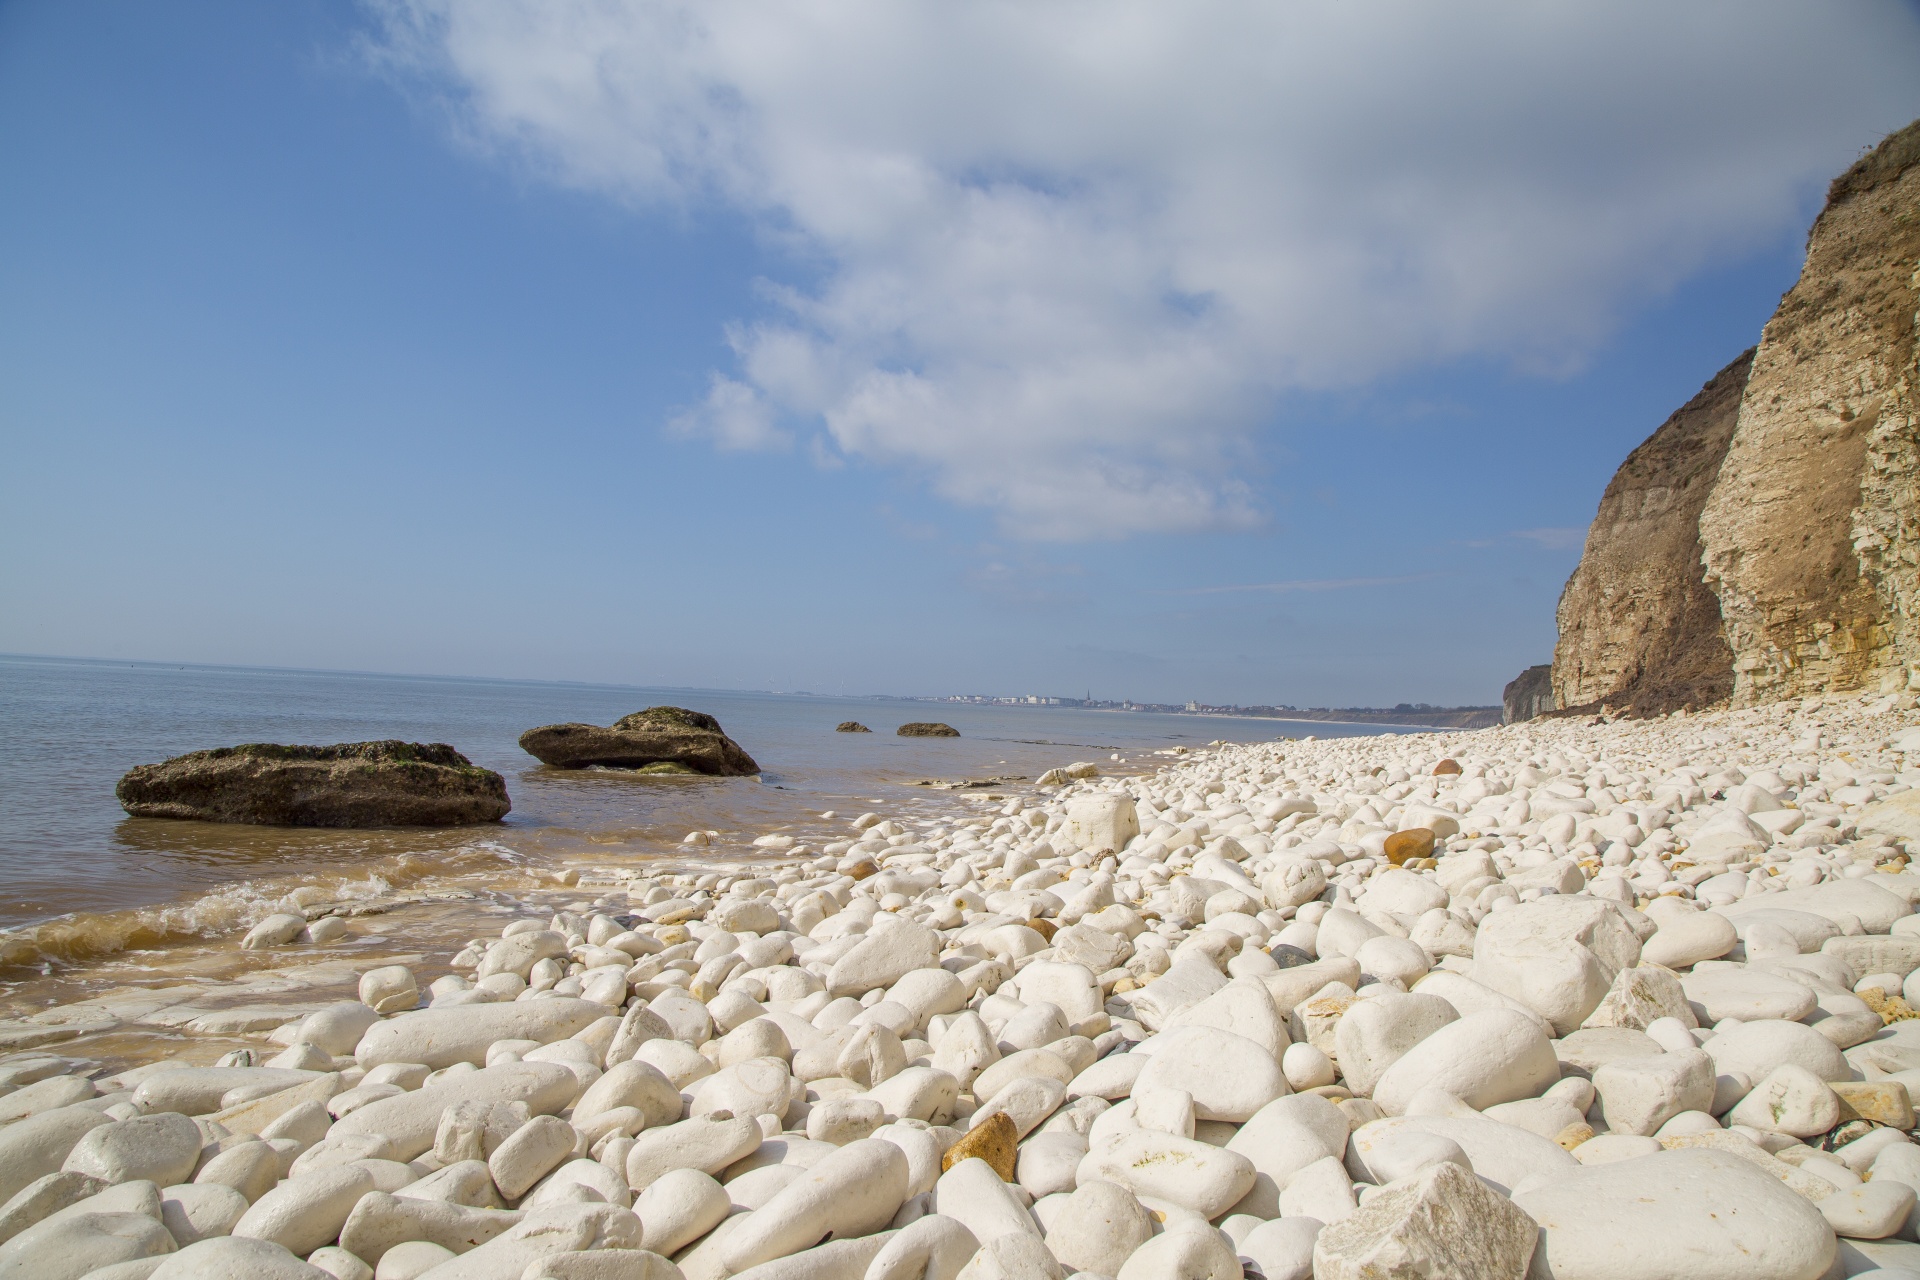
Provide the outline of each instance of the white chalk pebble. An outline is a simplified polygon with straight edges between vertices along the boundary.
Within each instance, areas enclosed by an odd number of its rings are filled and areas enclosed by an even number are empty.
[[[495,1184],[508,1200],[517,1200],[539,1180],[556,1168],[574,1152],[579,1133],[569,1124],[553,1116],[536,1116],[518,1128],[499,1145],[486,1162]]]
[[[143,1179],[164,1186],[184,1182],[191,1176],[203,1143],[199,1128],[186,1116],[169,1112],[124,1120],[89,1130],[74,1146],[61,1167],[66,1171],[88,1175],[112,1184]]]
[[[288,1179],[254,1203],[232,1228],[232,1236],[269,1241],[302,1256],[336,1239],[361,1196],[375,1189],[372,1174],[356,1165],[350,1164],[311,1171]]]
[[[411,1010],[417,1006],[420,994],[416,978],[410,969],[402,965],[377,966],[360,977],[357,992],[359,1000],[381,1015],[388,1015]]]
[[[1715,912],[1703,911],[1665,920],[1651,937],[1643,944],[1641,955],[1643,961],[1675,969],[1690,967],[1702,961],[1718,958],[1732,949],[1737,940],[1734,923],[1725,916]]]
[[[1334,1064],[1327,1054],[1311,1044],[1302,1042],[1291,1045],[1285,1050],[1282,1061],[1283,1072],[1294,1090],[1303,1091],[1322,1087],[1333,1084],[1337,1078]]]
[[[1221,1232],[1203,1223],[1186,1224],[1164,1231],[1135,1250],[1119,1270],[1116,1280],[1238,1280],[1244,1271],[1231,1241]]]
[[[161,1207],[162,1221],[178,1244],[184,1246],[206,1238],[228,1235],[248,1210],[249,1202],[239,1191],[219,1184],[185,1184],[164,1188]]]
[[[376,1280],[374,1269],[350,1252],[337,1246],[325,1246],[308,1255],[306,1262],[337,1280]]]
[[[682,1169],[667,1173],[648,1187],[635,1202],[634,1210],[640,1217],[644,1231],[642,1247],[660,1255],[670,1255],[705,1234],[729,1214],[731,1206],[727,1193],[713,1177],[697,1169]]]
[[[264,1240],[234,1237],[221,1237],[198,1242],[173,1254],[151,1273],[149,1280],[311,1280],[330,1280],[330,1273],[301,1259],[280,1245]]]
[[[1046,1244],[1063,1266],[1100,1275],[1115,1276],[1128,1257],[1154,1233],[1154,1220],[1131,1191],[1117,1183],[1096,1179],[1081,1179],[1046,1230]]]
[[[1791,1279],[1898,1272],[1913,1259],[1920,1150],[1897,1125],[1912,1123],[1896,1085],[1920,1088],[1920,1035],[1877,1011],[1920,990],[1920,877],[1899,870],[1920,829],[1920,713],[1850,696],[1641,721],[1572,717],[1483,730],[1169,748],[1157,770],[1118,778],[1062,761],[1039,788],[1013,786],[758,839],[751,864],[732,859],[733,834],[701,830],[665,861],[580,873],[483,932],[424,993],[414,971],[448,957],[382,956],[275,1030],[115,1079],[53,1045],[0,1060],[0,1280],[622,1280],[1332,1280]],[[306,918],[289,905],[238,940],[245,949],[346,941],[339,917]],[[1434,833],[1433,863],[1388,864],[1388,837],[1418,827]]]
[[[415,1280],[433,1268],[457,1256],[454,1251],[434,1242],[423,1240],[415,1240],[397,1244],[385,1252],[375,1269],[375,1280]]]
[[[84,1202],[34,1224],[0,1245],[0,1275],[10,1280],[38,1280],[42,1277],[75,1280],[93,1270],[172,1253],[176,1244],[155,1215],[130,1211],[88,1211]]]

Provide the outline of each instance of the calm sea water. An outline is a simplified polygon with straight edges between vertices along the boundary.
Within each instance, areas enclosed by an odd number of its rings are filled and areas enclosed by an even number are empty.
[[[1213,741],[1379,733],[1371,726],[607,686],[0,657],[0,961],[33,965],[239,926],[256,907],[301,882],[335,886],[359,879],[418,887],[475,873],[483,865],[556,866],[582,857],[665,857],[689,829],[719,830],[718,849],[751,857],[751,838],[778,829],[822,841],[847,830],[821,811],[953,809],[952,795],[910,785],[921,778],[1037,776],[1049,767],[1092,758],[1107,768],[1146,768],[1155,749]],[[312,831],[128,818],[113,799],[114,782],[129,768],[194,750],[253,741],[325,743],[379,738],[447,742],[506,778],[514,809],[505,823],[447,831]],[[601,722],[662,702],[708,712],[764,766],[756,779],[642,778],[616,772],[549,770],[517,747],[518,735],[534,725],[566,721]],[[959,739],[901,739],[892,732],[903,721],[941,719],[960,729]],[[851,718],[871,726],[871,735],[836,734],[836,724]]]

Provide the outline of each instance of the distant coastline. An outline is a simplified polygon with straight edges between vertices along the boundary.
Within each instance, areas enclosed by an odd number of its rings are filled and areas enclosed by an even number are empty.
[[[1162,704],[1047,696],[1001,697],[982,695],[912,696],[906,695],[869,695],[875,700],[1000,706],[1055,707],[1101,711],[1332,723],[1386,725],[1414,728],[1476,729],[1498,726],[1502,721],[1501,706],[1436,707],[1429,704],[1400,704],[1390,708],[1309,708],[1197,704]]]
[[[1169,704],[1050,696],[845,694],[804,690],[740,689],[663,684],[643,684],[525,676],[421,673],[45,654],[0,653],[0,660],[169,671],[221,672],[457,683],[473,683],[592,690],[628,690],[735,697],[771,696],[827,700],[932,703],[1006,707],[1056,708],[1224,718],[1268,719],[1423,728],[1471,729],[1497,726],[1503,718],[1501,706],[1436,707],[1429,704],[1399,704],[1390,708],[1303,708],[1261,705]]]

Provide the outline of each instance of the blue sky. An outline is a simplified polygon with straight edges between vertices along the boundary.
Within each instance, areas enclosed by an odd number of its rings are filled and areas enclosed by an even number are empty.
[[[0,651],[846,693],[1037,692],[1312,705],[1491,702],[1516,671],[1551,654],[1554,606],[1602,488],[1625,452],[1750,343],[1793,278],[1825,180],[1920,109],[1920,19],[1911,5],[1645,7],[1548,20],[1540,6],[1459,5],[1437,28],[1424,6],[803,4],[714,3],[692,20],[668,3],[121,4],[66,0],[0,9]],[[1804,71],[1846,57],[1845,78]]]

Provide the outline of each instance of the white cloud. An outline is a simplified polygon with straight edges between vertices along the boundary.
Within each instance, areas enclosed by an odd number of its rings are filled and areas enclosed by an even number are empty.
[[[1260,518],[1246,475],[1261,424],[1288,391],[1341,387],[1464,356],[1551,370],[1576,364],[1628,309],[1710,262],[1753,250],[1799,222],[1808,193],[1880,135],[1920,113],[1920,23],[1904,5],[1644,0],[1600,5],[1359,0],[968,0],[383,0],[382,58],[449,95],[464,135],[560,181],[646,204],[743,209],[792,254],[793,277],[731,335],[736,362],[681,424],[729,449],[787,447],[797,430],[829,450],[915,471],[950,501],[993,509],[1015,535],[1062,538],[1247,526]]]
[[[704,435],[710,437],[718,448],[727,451],[764,451],[790,448],[793,440],[792,434],[778,425],[774,408],[763,394],[752,386],[716,373],[710,376],[709,392],[698,407],[669,421],[669,429],[680,435]]]

